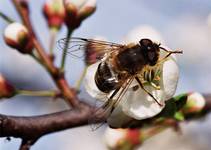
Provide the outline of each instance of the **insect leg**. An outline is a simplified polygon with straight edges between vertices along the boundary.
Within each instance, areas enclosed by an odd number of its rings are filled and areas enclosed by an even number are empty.
[[[163,104],[159,103],[157,99],[149,92],[145,89],[143,85],[137,76],[135,78],[136,80],[139,84],[142,89],[149,95],[150,95],[159,106],[163,106]]]
[[[113,97],[119,92],[120,88],[116,89],[108,99],[100,108],[96,109],[92,116],[88,119],[88,123],[92,125],[91,126],[92,131],[94,131],[98,129],[100,127],[105,123],[107,118],[109,117],[112,112],[113,102]]]
[[[91,128],[92,128],[92,132],[93,131],[97,129],[103,125],[103,124],[106,120],[111,114],[117,105],[120,101],[123,96],[126,92],[128,88],[132,82],[134,78],[131,78],[127,80],[120,88],[116,89],[108,99],[104,105],[102,106],[94,112],[93,116],[89,119],[89,123],[92,124],[93,124]],[[118,94],[117,98],[113,99],[116,95],[117,94]],[[101,122],[103,123],[95,124],[99,122]]]

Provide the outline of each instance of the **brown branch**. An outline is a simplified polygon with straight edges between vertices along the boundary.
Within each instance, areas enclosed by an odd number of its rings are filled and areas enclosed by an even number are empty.
[[[10,136],[23,139],[25,141],[35,141],[41,137],[42,136],[50,133],[59,131],[88,124],[88,117],[89,119],[92,113],[93,109],[93,108],[88,105],[84,103],[80,103],[80,107],[79,109],[75,109],[54,113],[45,115],[30,117],[20,117],[12,116],[0,115],[0,137],[10,137]]]
[[[15,6],[15,7],[20,15],[21,18],[24,24],[25,24],[32,36],[32,40],[35,47],[39,56],[43,63],[43,66],[47,69],[55,83],[60,90],[64,98],[67,102],[69,104],[74,107],[78,107],[78,103],[79,104],[77,96],[75,92],[72,88],[70,88],[66,80],[65,79],[64,74],[59,71],[57,67],[55,67],[52,61],[52,60],[47,54],[41,44],[38,40],[34,31],[29,17],[29,13],[28,6],[25,5],[27,4],[22,4],[22,6],[18,0],[12,0],[12,1]]]
[[[33,145],[34,141],[27,140],[29,141],[22,140],[19,150],[30,150],[30,147]]]

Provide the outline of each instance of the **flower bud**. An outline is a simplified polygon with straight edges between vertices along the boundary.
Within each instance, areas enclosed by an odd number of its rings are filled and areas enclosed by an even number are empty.
[[[33,49],[33,45],[31,37],[29,33],[29,32],[25,26],[19,23],[15,22],[16,23],[12,23],[7,26],[4,32],[4,39],[7,44],[8,45],[13,48],[17,49],[20,52],[26,54],[31,53],[32,49]]]
[[[105,142],[108,147],[112,149],[118,148],[117,147],[118,145],[122,143],[127,135],[127,129],[113,129],[108,127],[105,132]]]
[[[84,20],[85,19],[89,16],[95,12],[96,8],[96,0],[88,0],[86,4],[81,8],[79,12],[79,16],[80,20]]]
[[[81,22],[86,18],[92,14],[93,14],[96,8],[96,0],[64,0],[65,16],[65,22],[68,28],[72,29],[72,30],[80,26]]]
[[[10,85],[6,79],[0,74],[0,99],[3,98],[9,98],[15,95],[15,88],[11,85]]]
[[[195,113],[199,112],[204,108],[205,104],[206,103],[204,98],[200,93],[194,92],[189,94],[188,93],[187,101],[185,106],[183,110],[185,113]]]
[[[107,145],[110,149],[116,150],[123,149],[134,149],[137,145],[141,144],[141,131],[138,129],[115,129],[107,128],[106,132],[105,133],[105,141]]]
[[[56,28],[57,30],[60,29],[61,26],[64,20],[65,13],[64,8],[62,1],[63,0],[50,0],[46,1],[46,2],[43,7],[43,13],[46,19],[47,19],[48,25],[51,28]]]

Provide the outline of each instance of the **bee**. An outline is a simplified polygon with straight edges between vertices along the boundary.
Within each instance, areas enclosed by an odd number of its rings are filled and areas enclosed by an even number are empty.
[[[84,50],[86,54],[91,51],[90,48],[95,48],[97,54],[95,54],[96,58],[95,59],[100,61],[100,62],[95,73],[95,83],[98,89],[102,92],[109,96],[108,99],[102,107],[93,114],[93,122],[97,122],[97,120],[106,114],[106,118],[112,113],[114,109],[128,89],[133,80],[136,80],[138,85],[133,87],[133,91],[138,90],[139,87],[145,91],[160,107],[164,106],[148,91],[147,91],[144,85],[146,82],[155,88],[159,90],[159,85],[157,85],[155,79],[157,76],[155,73],[156,67],[168,58],[171,54],[176,53],[182,53],[182,51],[172,51],[168,50],[157,43],[149,39],[141,39],[138,43],[120,44],[110,42],[91,39],[79,38],[72,38],[68,41],[65,38],[58,41],[60,48],[64,48],[64,43],[69,41],[70,45],[67,53],[74,55],[73,52],[80,50]],[[165,56],[161,57],[161,50],[165,52]]]

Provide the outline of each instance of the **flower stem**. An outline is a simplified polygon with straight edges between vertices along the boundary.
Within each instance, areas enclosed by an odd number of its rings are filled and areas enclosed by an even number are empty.
[[[66,56],[69,44],[69,41],[71,37],[71,35],[73,31],[73,30],[68,29],[67,36],[66,37],[65,46],[63,52],[61,64],[60,70],[63,72],[64,71]]]
[[[168,126],[155,126],[148,129],[144,129],[146,130],[142,129],[141,132],[141,138],[140,139],[142,143],[146,140],[150,138],[159,133],[160,133],[166,129],[170,127]]]
[[[50,31],[50,43],[49,48],[50,56],[53,56],[54,43],[55,41],[56,35],[58,31],[56,28],[52,28]]]
[[[14,22],[11,18],[4,14],[5,13],[0,12],[0,17],[5,20],[5,21],[9,23],[13,23]]]
[[[88,66],[85,66],[81,74],[79,79],[77,81],[75,87],[76,91],[79,91],[80,89],[81,84],[86,74],[86,73]]]
[[[26,96],[34,96],[49,97],[56,97],[58,94],[59,93],[53,90],[51,91],[37,91],[23,90],[17,90],[17,94],[23,95]]]

